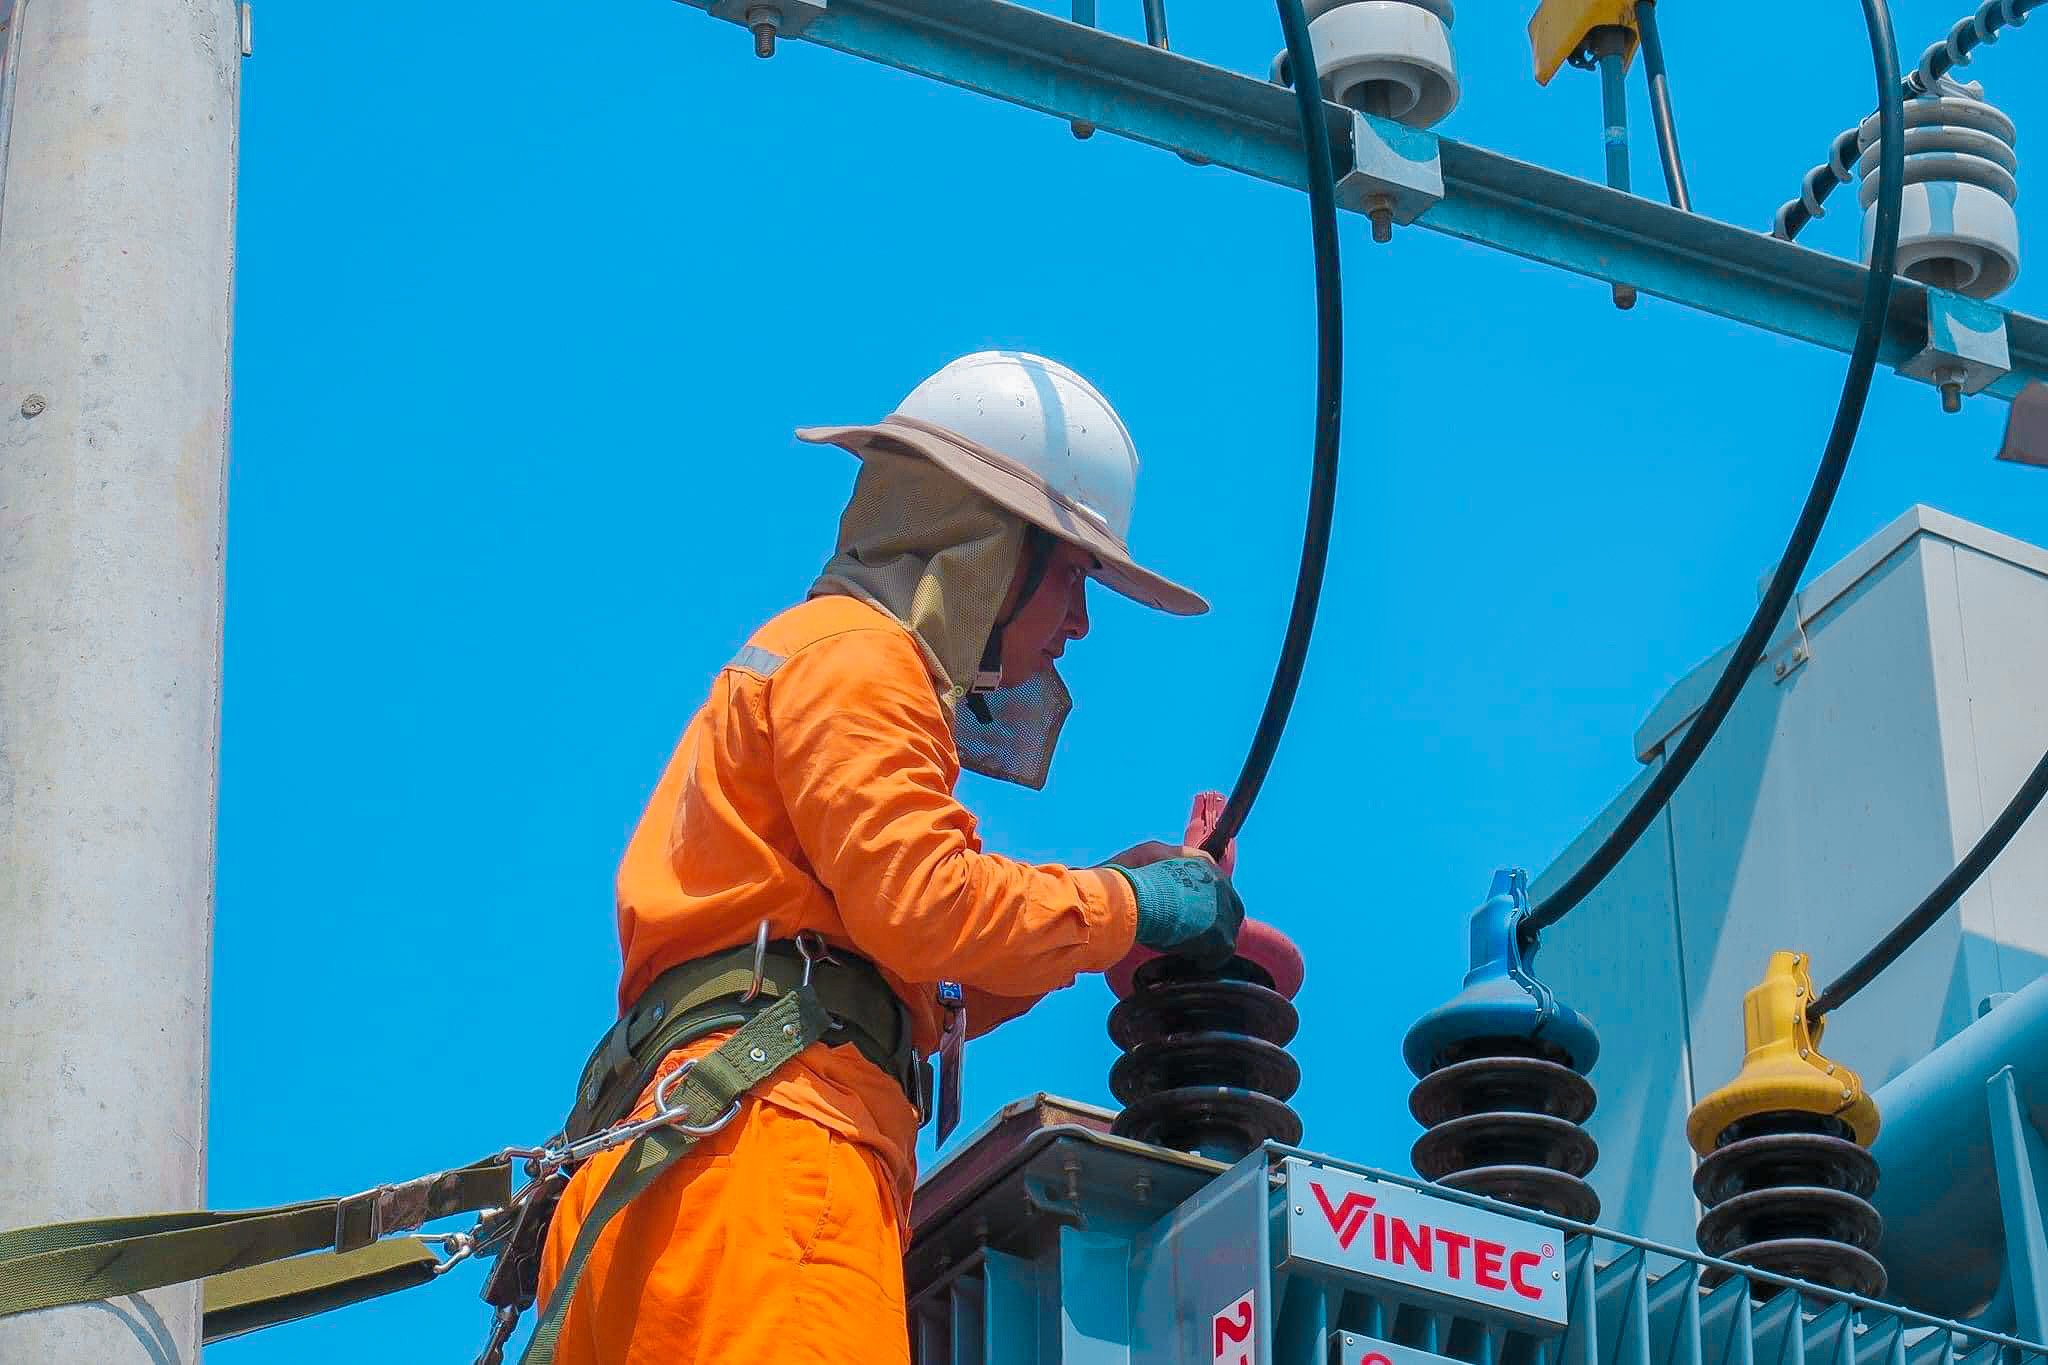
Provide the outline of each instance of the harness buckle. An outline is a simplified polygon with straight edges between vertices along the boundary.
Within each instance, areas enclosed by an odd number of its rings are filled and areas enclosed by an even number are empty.
[[[394,1187],[386,1185],[339,1199],[336,1204],[333,1246],[338,1253],[361,1249],[381,1239],[385,1234],[384,1201]]]

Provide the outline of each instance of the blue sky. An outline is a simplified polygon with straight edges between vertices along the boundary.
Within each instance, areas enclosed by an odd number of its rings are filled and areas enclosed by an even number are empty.
[[[828,552],[852,462],[791,440],[796,424],[872,419],[950,355],[993,345],[1036,348],[1076,365],[1116,401],[1147,460],[1133,536],[1141,556],[1211,597],[1210,617],[1177,622],[1098,593],[1093,634],[1064,670],[1080,702],[1044,794],[966,780],[990,848],[1034,860],[1090,861],[1180,828],[1193,792],[1230,783],[1262,700],[1292,586],[1307,478],[1314,361],[1307,216],[1302,196],[1107,136],[1077,143],[1063,123],[798,43],[759,63],[742,31],[665,0],[567,7],[512,0],[491,7],[259,4],[245,80],[208,1197],[225,1208],[351,1191],[546,1136],[613,1001],[612,869],[642,802],[712,674],[759,622],[799,597]],[[1458,981],[1466,916],[1499,862],[1544,867],[1633,775],[1629,735],[1672,682],[1740,631],[1805,490],[1831,415],[1845,360],[1652,300],[1618,314],[1604,286],[1415,230],[1381,248],[1346,218],[1347,399],[1341,503],[1323,620],[1290,736],[1240,849],[1244,897],[1307,950],[1299,1101],[1310,1146],[1402,1170],[1412,1135],[1398,1038]],[[1758,229],[1871,94],[1859,6],[1840,2],[1802,19],[1803,49],[1760,67],[1755,25],[1688,4],[1663,15],[1697,208]],[[1992,461],[2007,408],[1986,400],[1946,417],[1927,387],[1883,375],[1816,565],[1822,568],[1916,501],[2048,544],[2048,476]],[[1456,28],[1466,98],[1442,132],[1583,176],[1599,175],[1598,90],[1583,72],[1535,86],[1520,14],[1473,5]],[[218,1348],[228,1362],[468,1358],[485,1325],[473,1273],[437,1286]],[[1090,979],[971,1050],[967,1122],[1036,1089],[1106,1102],[1108,992]],[[1261,73],[1281,41],[1270,5],[1174,4],[1175,45],[1209,61]],[[2048,88],[2023,33],[1973,68],[2024,131],[2048,129]],[[1902,0],[1897,17],[1908,62],[1961,11]],[[1858,223],[1846,191],[1809,244],[1853,251]],[[2042,257],[2041,186],[2022,164],[2023,244]],[[2040,258],[2003,303],[2048,313]],[[1646,135],[1634,156],[1638,188],[1662,191]],[[1114,0],[1104,19],[1136,32],[1139,6]]]

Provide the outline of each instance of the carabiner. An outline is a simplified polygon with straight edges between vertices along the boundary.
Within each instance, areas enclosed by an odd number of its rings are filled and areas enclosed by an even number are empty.
[[[566,1147],[554,1164],[559,1166],[580,1162],[597,1153],[625,1145],[661,1128],[673,1127],[692,1137],[701,1138],[718,1133],[740,1113],[741,1098],[736,1097],[725,1112],[707,1125],[692,1125],[681,1121],[682,1108],[671,1104],[670,1093],[696,1066],[697,1058],[685,1062],[657,1085],[654,1098],[656,1111],[645,1119],[625,1121]]]
[[[809,986],[814,965],[820,961],[840,965],[840,960],[833,956],[826,942],[816,930],[805,929],[798,932],[794,937],[795,945],[805,965],[801,985]]]
[[[769,921],[765,918],[758,924],[753,947],[751,983],[740,998],[742,1004],[750,1002],[760,995],[764,980],[766,952],[769,940]]]
[[[434,1233],[411,1233],[410,1237],[423,1244],[438,1245],[445,1257],[436,1262],[429,1272],[431,1277],[437,1277],[476,1254],[480,1245],[477,1232],[484,1222],[480,1217],[477,1226],[466,1232]],[[485,1218],[501,1210],[485,1210]]]

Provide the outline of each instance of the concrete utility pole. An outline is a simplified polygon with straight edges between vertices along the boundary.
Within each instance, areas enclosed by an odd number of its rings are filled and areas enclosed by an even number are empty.
[[[235,0],[0,0],[10,31],[0,124],[0,436],[0,1226],[202,1205],[233,251],[241,17]],[[0,1322],[0,1361],[189,1362],[198,1358],[198,1291],[185,1287]]]

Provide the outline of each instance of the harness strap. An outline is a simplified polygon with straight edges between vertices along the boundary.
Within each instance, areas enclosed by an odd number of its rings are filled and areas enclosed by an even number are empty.
[[[210,1277],[203,1284],[202,1337],[206,1344],[336,1309],[432,1281],[437,1276],[440,1260],[426,1244],[414,1237],[394,1237],[351,1252],[318,1254],[250,1267]]]
[[[397,1252],[363,1257],[385,1234],[409,1230],[430,1219],[505,1205],[511,1194],[511,1164],[501,1156],[352,1196],[235,1212],[180,1212],[87,1220],[0,1232],[0,1317],[48,1308],[91,1302],[197,1280],[223,1277],[223,1311],[258,1313],[264,1304],[305,1294],[330,1295],[339,1304],[385,1290],[372,1290],[349,1297],[349,1286],[357,1278],[388,1281],[398,1270]],[[435,1259],[417,1239],[404,1239],[408,1259]],[[229,1273],[267,1266],[272,1274],[236,1281]],[[284,1311],[275,1321],[302,1314]]]
[[[209,1342],[365,1300],[431,1280],[444,1264],[419,1237],[390,1237],[451,1214],[508,1209],[513,1202],[513,1160],[501,1153],[466,1166],[347,1196],[234,1212],[192,1211],[105,1218],[0,1231],[0,1317],[106,1299],[203,1280],[204,1339]],[[598,1198],[524,1360],[545,1365],[594,1238],[625,1204],[698,1139],[734,1116],[741,1096],[813,1043],[835,1033],[835,1022],[813,986],[788,982],[772,959],[764,996],[779,991],[771,1005],[734,1011],[730,1000],[705,999],[715,983],[699,978],[682,994],[696,1009],[651,1009],[624,1065],[615,1069],[594,1058],[589,1100],[608,1099],[691,1038],[737,1024],[738,1032],[676,1079],[669,1102],[683,1127],[661,1127],[634,1141]],[[882,1025],[871,990],[827,988],[865,1022]],[[593,1105],[582,1103],[574,1126],[591,1125]],[[867,1030],[839,1026],[857,1041],[867,1041]],[[909,1051],[906,1019],[895,1051]]]
[[[832,1023],[810,986],[799,986],[753,1017],[719,1047],[696,1062],[676,1087],[671,1103],[680,1103],[682,1122],[701,1130],[730,1120],[743,1095],[825,1035]],[[602,1231],[623,1208],[699,1140],[699,1135],[674,1125],[650,1132],[628,1147],[598,1195],[579,1230],[549,1302],[538,1321],[520,1365],[551,1365],[562,1324],[591,1250]]]
[[[665,1056],[705,1033],[737,1026],[808,979],[821,1004],[836,1022],[826,1041],[849,1042],[904,1089],[914,1106],[923,1107],[928,1090],[921,1073],[908,1011],[873,965],[851,954],[807,964],[793,942],[769,942],[757,957],[751,944],[724,950],[667,969],[644,990],[596,1046],[579,1079],[574,1108],[564,1122],[563,1135],[572,1141],[610,1125],[633,1108]]]

